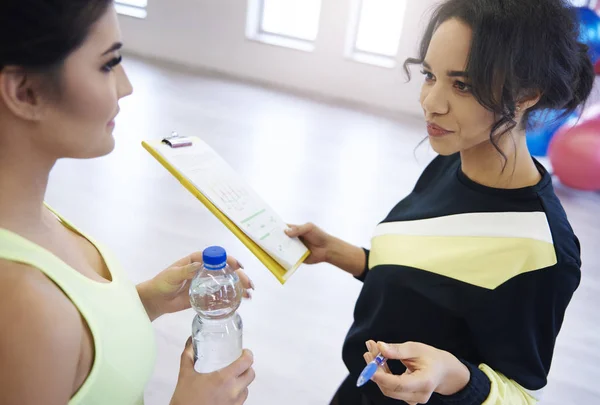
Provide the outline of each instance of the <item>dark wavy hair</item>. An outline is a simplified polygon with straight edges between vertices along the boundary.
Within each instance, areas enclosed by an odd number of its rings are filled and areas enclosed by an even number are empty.
[[[0,9],[0,71],[9,66],[16,66],[35,73],[58,73],[66,58],[84,43],[92,26],[101,18],[113,2],[112,0],[3,0]]]
[[[446,0],[435,9],[421,42],[418,58],[410,58],[405,61],[404,68],[410,81],[409,65],[423,63],[432,38],[436,30],[443,22],[455,18],[469,25],[473,32],[471,48],[466,69],[468,73],[473,95],[483,107],[495,113],[498,119],[493,125],[490,135],[491,142],[507,162],[506,157],[498,145],[498,140],[516,126],[515,116],[517,101],[530,96],[541,94],[539,102],[525,113],[523,120],[524,129],[529,128],[531,115],[535,110],[561,110],[559,117],[570,115],[586,102],[592,90],[594,81],[594,68],[586,45],[579,42],[579,24],[574,8],[563,0]]]

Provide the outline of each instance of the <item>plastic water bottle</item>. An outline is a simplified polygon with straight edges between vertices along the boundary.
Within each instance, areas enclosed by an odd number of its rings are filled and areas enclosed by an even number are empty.
[[[240,305],[243,293],[243,289],[239,277],[226,263],[227,255],[224,248],[217,246],[206,248],[203,253],[203,266],[191,282],[189,293],[191,305],[197,313],[193,321],[192,331],[195,359],[194,369],[200,373],[209,373],[227,366],[239,358],[242,353],[242,336],[243,326],[241,318],[236,311]]]

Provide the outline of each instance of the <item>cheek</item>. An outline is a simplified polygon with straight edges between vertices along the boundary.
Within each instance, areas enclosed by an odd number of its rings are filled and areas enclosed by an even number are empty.
[[[423,83],[421,87],[420,95],[419,100],[421,106],[424,111],[425,109],[423,104],[428,94],[429,90],[425,83]]]
[[[489,138],[490,130],[494,123],[494,114],[486,109],[474,100],[464,100],[460,107],[456,109],[457,120],[460,128],[461,139],[470,143],[478,143],[484,141]]]
[[[108,83],[111,81],[106,78],[100,77],[100,79],[93,81],[91,80],[86,83],[82,83],[78,86],[74,86],[69,89],[67,96],[63,105],[63,114],[75,125],[85,127],[92,131],[94,127],[105,126],[109,122],[116,112],[117,106],[117,100],[115,88]]]
[[[90,80],[86,83],[82,82],[78,85],[63,86],[61,101],[53,106],[48,118],[46,129],[48,134],[46,138],[49,143],[48,147],[52,149],[56,155],[65,157],[84,158],[101,156],[111,151],[114,146],[114,141],[112,137],[112,128],[107,126],[117,111],[117,103],[116,90],[108,85],[109,80],[100,76],[100,79]]]

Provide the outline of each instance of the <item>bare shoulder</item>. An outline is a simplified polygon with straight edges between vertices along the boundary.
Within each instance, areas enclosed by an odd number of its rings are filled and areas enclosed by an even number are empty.
[[[0,260],[0,359],[0,375],[6,376],[0,379],[0,391],[7,404],[19,403],[24,405],[44,403],[50,405],[66,405],[72,395],[80,353],[83,330],[82,320],[77,309],[59,288],[39,270],[23,264]]]
[[[53,315],[54,320],[64,324],[74,320],[81,324],[77,309],[57,285],[47,277],[39,270],[28,265],[0,259],[0,307],[0,314],[19,312],[22,316],[34,319],[42,315],[46,316]]]

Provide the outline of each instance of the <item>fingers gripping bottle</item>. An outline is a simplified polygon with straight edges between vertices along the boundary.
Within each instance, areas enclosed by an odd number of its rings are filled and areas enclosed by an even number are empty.
[[[192,330],[195,370],[200,373],[209,373],[227,366],[239,358],[242,353],[242,336],[243,326],[241,316],[236,312],[242,300],[243,290],[239,277],[227,264],[227,253],[222,247],[214,246],[203,251],[203,266],[191,282],[189,291],[190,301],[193,308],[197,313],[193,321]]]

